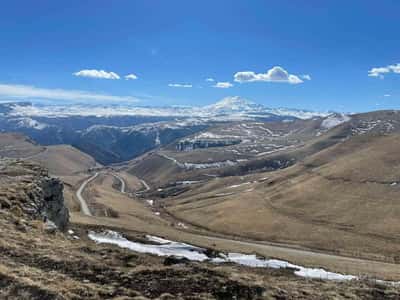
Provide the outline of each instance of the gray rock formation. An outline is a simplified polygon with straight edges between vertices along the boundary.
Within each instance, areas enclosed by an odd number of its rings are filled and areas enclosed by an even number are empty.
[[[63,230],[67,227],[69,219],[69,212],[64,204],[63,191],[63,184],[60,180],[56,178],[44,177],[42,181],[42,196],[44,201],[41,213],[54,223],[59,229]]]
[[[0,159],[0,209],[5,209],[9,210],[14,214],[21,217],[25,217],[33,219],[41,219],[45,222],[48,220],[52,221],[60,230],[65,230],[69,222],[69,213],[64,203],[63,192],[63,184],[59,179],[50,177],[47,170],[35,164],[25,161],[9,159]]]
[[[216,147],[222,147],[234,145],[238,144],[242,142],[241,139],[186,139],[179,141],[176,146],[177,151],[191,151],[197,149]]]

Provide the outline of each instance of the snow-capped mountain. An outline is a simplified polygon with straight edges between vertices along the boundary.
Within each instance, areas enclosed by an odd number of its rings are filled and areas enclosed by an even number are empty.
[[[243,98],[237,96],[232,97],[227,97],[219,101],[214,104],[206,106],[203,109],[209,112],[216,114],[243,113],[241,114],[250,113],[261,112],[265,111],[265,107]]]
[[[240,115],[254,117],[267,114],[284,117],[294,117],[300,119],[309,119],[315,117],[324,117],[330,114],[329,112],[317,112],[305,110],[284,108],[269,108],[265,106],[246,99],[242,98],[238,96],[232,97],[227,97],[214,104],[204,107],[205,110],[212,113],[216,115],[229,115],[227,114],[235,115],[239,114]]]

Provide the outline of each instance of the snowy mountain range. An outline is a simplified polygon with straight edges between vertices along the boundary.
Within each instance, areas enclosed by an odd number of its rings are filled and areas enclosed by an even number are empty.
[[[269,108],[263,105],[259,104],[237,96],[227,97],[214,104],[205,106],[179,106],[159,107],[110,105],[106,106],[85,104],[55,105],[31,104],[26,102],[18,103],[1,104],[0,113],[21,117],[23,116],[50,117],[89,116],[105,117],[112,116],[142,116],[165,117],[181,117],[185,118],[190,117],[194,118],[223,119],[229,118],[234,119],[263,118],[276,116],[281,117],[292,117],[300,119],[307,119],[315,117],[323,117],[331,114],[327,112],[316,112],[305,110],[282,108]]]
[[[273,121],[291,121],[299,119],[307,119],[327,116],[327,114],[302,110],[286,109],[272,109],[239,97],[227,97],[214,104],[201,107],[148,107],[113,105],[104,106],[87,104],[51,105],[47,103],[35,104],[27,102],[4,103],[0,104],[0,132],[19,132],[25,134],[41,145],[69,144],[91,155],[98,161],[105,164],[128,160],[157,147],[167,145],[173,141],[199,132],[222,122]]]

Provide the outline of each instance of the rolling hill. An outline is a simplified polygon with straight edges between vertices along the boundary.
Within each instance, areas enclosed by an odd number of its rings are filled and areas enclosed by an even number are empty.
[[[181,192],[176,193],[176,186],[163,202],[167,207],[167,211],[184,222],[205,228],[212,231],[246,238],[279,242],[312,249],[393,262],[399,262],[400,241],[398,216],[400,212],[400,160],[398,154],[400,147],[400,114],[396,111],[381,111],[355,115],[334,127],[305,141],[300,147],[270,154],[235,165],[196,171],[196,177],[192,177],[194,170],[187,170],[190,180],[199,178],[199,172],[203,174],[212,172],[216,178],[203,178],[198,182],[189,182],[181,187]],[[275,160],[281,160],[286,157],[294,163],[265,170],[266,163]],[[161,191],[153,192],[152,197],[158,194],[161,200],[166,198],[164,186]],[[148,169],[147,174],[153,174],[150,178],[153,182],[157,182],[155,173]],[[132,171],[133,173],[146,163],[142,161]]]

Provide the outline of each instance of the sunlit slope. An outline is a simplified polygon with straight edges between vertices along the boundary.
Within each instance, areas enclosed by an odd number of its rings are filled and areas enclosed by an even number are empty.
[[[71,175],[76,174],[74,173],[84,172],[93,167],[99,166],[93,158],[89,155],[71,146],[67,145],[56,145],[54,146],[47,146],[44,151],[36,155],[31,157],[30,159],[39,163],[43,165],[49,169],[50,173],[58,176]]]
[[[44,147],[40,146],[35,143],[30,139],[23,134],[15,133],[0,133],[0,157],[20,158],[29,157],[37,154],[43,151]]]
[[[172,201],[169,208],[178,217],[216,231],[248,237],[296,244],[358,256],[369,256],[375,258],[397,261],[400,248],[400,183],[400,154],[400,138],[399,134],[385,135],[368,135],[354,136],[340,143],[327,148],[298,162],[293,166],[283,170],[248,176],[222,178],[187,193]]]

